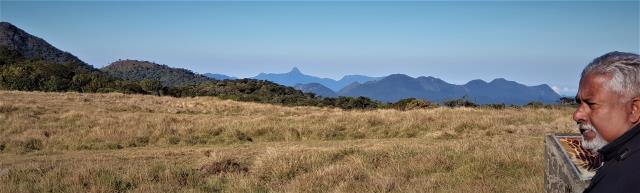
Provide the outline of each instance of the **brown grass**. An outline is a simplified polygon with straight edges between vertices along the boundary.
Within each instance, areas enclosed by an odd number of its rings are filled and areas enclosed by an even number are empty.
[[[179,98],[117,94],[91,94],[0,91],[0,188],[0,192],[541,192],[543,185],[543,133],[548,132],[572,132],[574,127],[570,108],[539,109],[527,108],[517,109],[441,108],[405,111],[390,110],[356,111],[308,107],[288,107],[223,100],[211,97]]]

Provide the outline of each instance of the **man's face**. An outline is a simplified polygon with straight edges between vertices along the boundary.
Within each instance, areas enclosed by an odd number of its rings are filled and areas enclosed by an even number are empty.
[[[589,73],[582,77],[576,99],[579,105],[573,115],[573,119],[580,124],[581,132],[586,143],[597,141],[599,137],[609,142],[613,141],[630,129],[634,125],[629,120],[632,104],[621,95],[609,89],[606,85],[612,76],[597,74],[593,74]],[[596,130],[587,129],[591,126]]]

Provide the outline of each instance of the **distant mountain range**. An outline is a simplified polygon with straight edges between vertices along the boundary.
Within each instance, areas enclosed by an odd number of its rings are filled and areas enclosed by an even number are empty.
[[[378,81],[371,81],[363,84],[353,85],[349,88],[341,90],[337,95],[344,96],[364,96],[387,102],[394,102],[406,98],[412,97],[430,100],[436,102],[441,102],[446,100],[462,98],[465,97],[471,101],[481,104],[495,103],[516,104],[526,104],[533,101],[538,101],[546,103],[555,103],[561,97],[545,84],[531,87],[512,81],[508,81],[502,78],[496,79],[488,83],[481,80],[473,80],[463,85],[454,85],[433,77],[425,77],[423,76],[416,78],[401,74],[395,74]]]
[[[339,81],[302,74],[299,69],[294,68],[290,72],[281,74],[269,74],[261,73],[257,76],[252,78],[272,81],[280,84],[291,85],[304,92],[310,92],[318,95],[327,97],[340,96],[363,96],[386,102],[395,102],[402,99],[414,97],[429,100],[435,102],[442,102],[446,100],[457,99],[465,97],[473,102],[481,104],[495,103],[516,104],[522,105],[534,101],[538,101],[546,103],[556,103],[561,96],[554,91],[549,86],[545,84],[534,86],[527,86],[513,81],[509,81],[502,78],[495,79],[489,83],[482,80],[473,80],[463,85],[455,85],[434,77],[422,77],[415,78],[402,74],[393,74],[386,77],[372,77],[357,75],[346,76]]]
[[[358,82],[362,83],[373,80],[378,80],[383,77],[371,77],[360,75],[348,75],[337,81],[329,78],[321,78],[304,74],[297,68],[295,66],[290,72],[286,73],[271,73],[267,74],[265,73],[261,73],[254,77],[250,79],[267,80],[283,85],[288,86],[294,86],[298,84],[319,83],[333,91],[337,91],[350,84],[354,82]]]
[[[204,75],[204,76],[218,80],[235,80],[240,78],[225,75],[223,74],[206,73],[202,75]]]

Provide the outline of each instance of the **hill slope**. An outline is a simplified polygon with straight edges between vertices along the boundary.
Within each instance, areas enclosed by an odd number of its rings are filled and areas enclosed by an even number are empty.
[[[69,53],[60,50],[54,47],[42,39],[29,34],[15,26],[6,22],[0,22],[0,89],[15,90],[70,91],[90,92],[105,91],[110,89],[113,79]]]
[[[139,81],[147,79],[150,80],[157,80],[162,82],[163,86],[179,86],[192,85],[210,81],[213,80],[203,75],[196,74],[188,70],[179,68],[173,68],[166,65],[161,65],[147,61],[129,60],[120,60],[103,67],[101,70],[112,76],[126,80]]]
[[[327,97],[334,97],[338,95],[335,92],[321,84],[317,83],[310,83],[306,84],[296,84],[293,88],[309,93],[313,93],[320,96]]]
[[[32,35],[13,25],[7,22],[0,22],[0,49],[5,50],[2,52],[14,52],[15,56],[25,60],[38,60],[48,64],[75,64],[84,69],[95,71],[96,69],[82,61],[75,56],[67,52],[62,51],[46,42],[45,40]]]

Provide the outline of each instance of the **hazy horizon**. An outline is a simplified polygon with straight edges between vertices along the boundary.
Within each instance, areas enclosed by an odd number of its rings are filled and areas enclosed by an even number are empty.
[[[580,70],[594,58],[610,51],[640,52],[640,14],[638,1],[613,2],[609,1],[518,2],[490,1],[456,2],[231,2],[211,1],[183,2],[161,1],[112,2],[96,1],[1,1],[0,6],[0,20],[9,22],[96,67],[102,67],[119,59],[147,60],[200,73],[215,73],[244,78],[254,76],[261,72],[270,73],[284,73],[297,66],[305,74],[338,80],[345,75],[383,76],[399,73],[414,77],[433,76],[455,84],[462,84],[475,79],[490,81],[496,78],[504,78],[528,85],[548,84],[562,95],[570,95],[576,91]]]

